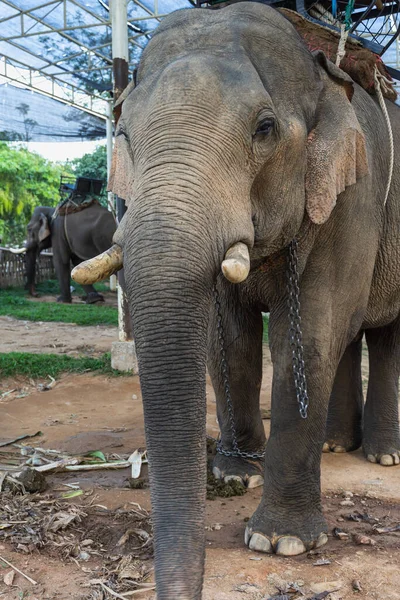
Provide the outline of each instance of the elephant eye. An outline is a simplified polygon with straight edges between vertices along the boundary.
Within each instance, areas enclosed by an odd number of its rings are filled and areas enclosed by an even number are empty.
[[[259,134],[266,135],[270,133],[273,130],[274,126],[274,119],[270,118],[265,118],[259,123],[255,132],[255,135]]]

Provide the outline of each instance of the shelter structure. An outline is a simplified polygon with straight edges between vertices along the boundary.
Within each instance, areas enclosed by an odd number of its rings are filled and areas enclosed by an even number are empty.
[[[113,104],[129,82],[143,49],[155,28],[164,16],[179,8],[201,6],[215,8],[239,0],[0,0],[0,140],[17,141],[54,141],[107,139],[108,169],[111,165],[113,118]],[[400,38],[395,35],[400,29],[399,0],[353,0],[257,0],[265,3],[293,8],[308,18],[326,21],[328,15],[346,14],[348,5],[353,7],[347,17],[350,34],[365,38],[384,49],[383,59],[389,67],[400,69]],[[128,311],[121,278],[119,289],[119,339],[121,343],[131,339]],[[117,200],[117,216],[121,219],[125,206]],[[363,17],[359,18],[353,10],[359,3]],[[110,206],[115,200],[110,197]]]

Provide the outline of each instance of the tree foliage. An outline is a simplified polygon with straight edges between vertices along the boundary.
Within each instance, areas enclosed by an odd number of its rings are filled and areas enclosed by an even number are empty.
[[[4,142],[0,142],[0,237],[3,244],[13,244],[18,245],[22,243],[26,236],[26,226],[35,207],[40,205],[55,206],[59,200],[59,187],[60,177],[63,167],[52,163],[39,155],[31,152],[24,148],[16,148]]]
[[[70,163],[75,176],[78,176],[99,179],[104,181],[103,189],[100,200],[104,206],[107,206],[107,195],[106,191],[107,173],[107,150],[105,145],[101,146],[98,146],[92,154],[87,153],[78,159],[75,159]]]

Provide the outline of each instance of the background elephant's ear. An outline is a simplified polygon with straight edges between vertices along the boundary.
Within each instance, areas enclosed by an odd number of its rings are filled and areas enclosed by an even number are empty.
[[[47,217],[44,213],[40,213],[40,226],[38,234],[38,238],[39,242],[41,242],[45,239],[51,235],[51,233]]]
[[[357,180],[369,173],[365,141],[364,135],[351,103],[353,92],[353,82],[349,76],[327,60],[323,52],[318,52],[315,58],[319,65],[323,67],[321,71],[324,85],[318,102],[315,126],[308,136],[307,147],[306,194],[306,206],[309,217],[315,224],[322,224],[328,219],[336,203],[337,196],[349,186],[355,184]]]
[[[131,155],[131,151],[128,140],[123,133],[117,133],[113,153],[110,175],[107,190],[112,192],[124,200],[127,205],[132,193],[132,189],[134,181],[133,176],[133,161]]]

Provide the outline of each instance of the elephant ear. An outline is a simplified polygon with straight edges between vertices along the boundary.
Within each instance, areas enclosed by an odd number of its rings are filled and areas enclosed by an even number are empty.
[[[351,103],[354,89],[352,79],[327,59],[321,51],[314,54],[316,62],[322,67],[322,76],[324,84],[317,107],[316,124],[308,136],[307,147],[306,196],[306,208],[311,221],[317,224],[322,224],[328,219],[336,203],[337,196],[350,186],[369,173],[369,169],[364,135]]]
[[[130,148],[129,143],[125,135],[121,133],[117,133],[113,153],[109,180],[107,190],[112,192],[124,200],[127,205],[131,196],[134,181],[133,174],[133,161]]]
[[[40,226],[38,234],[38,238],[39,242],[41,242],[51,235],[49,224],[47,217],[44,213],[40,213],[39,222],[40,222]]]
[[[131,150],[127,139],[121,127],[118,127],[116,133],[110,173],[107,190],[115,194],[123,199],[127,205],[131,195],[133,183],[133,163]],[[123,103],[135,87],[136,83],[136,73],[134,78],[120,95],[114,106],[114,114],[117,120],[121,114]]]

